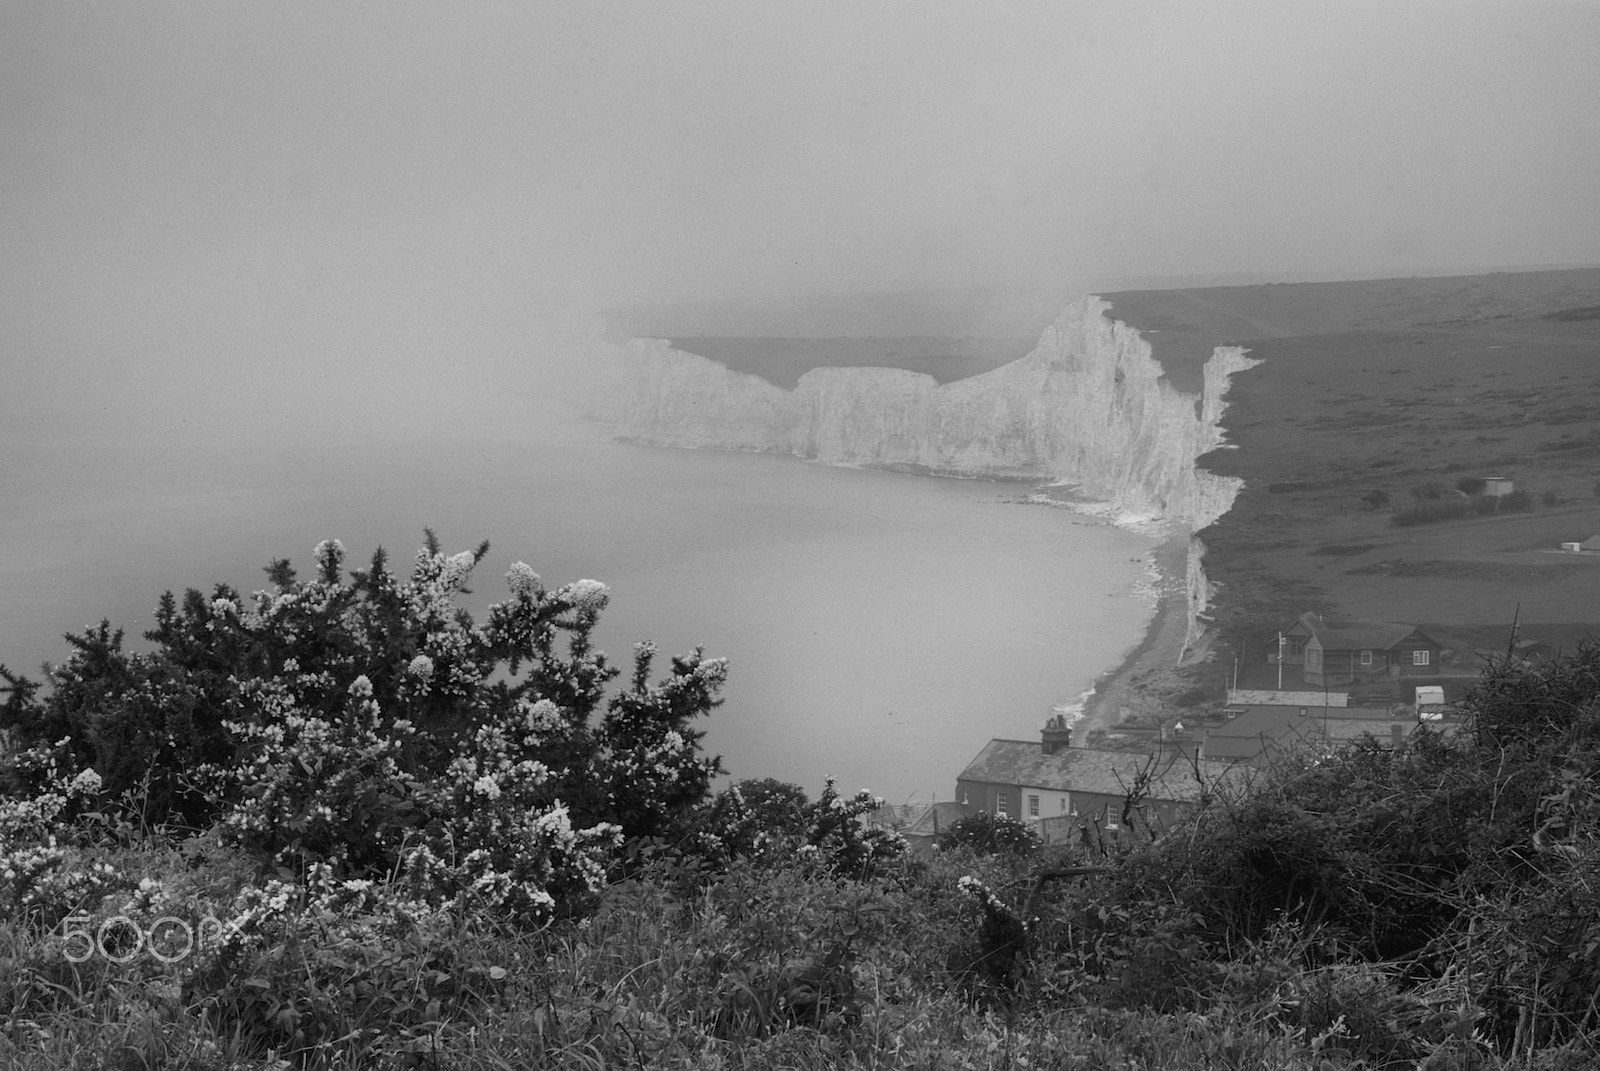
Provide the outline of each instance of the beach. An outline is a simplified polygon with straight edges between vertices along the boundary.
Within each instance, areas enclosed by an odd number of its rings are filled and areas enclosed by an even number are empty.
[[[1115,668],[1098,678],[1075,724],[1075,740],[1080,742],[1093,729],[1111,729],[1127,714],[1146,713],[1160,704],[1146,689],[1166,672],[1175,668],[1183,654],[1188,631],[1189,613],[1186,576],[1189,536],[1184,534],[1169,537],[1149,553],[1158,578],[1156,607],[1144,635]]]

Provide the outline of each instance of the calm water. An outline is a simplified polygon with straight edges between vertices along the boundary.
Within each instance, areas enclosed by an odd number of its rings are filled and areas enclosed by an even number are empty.
[[[0,491],[0,660],[18,670],[67,655],[59,634],[105,617],[137,636],[161,591],[226,581],[250,592],[265,584],[259,567],[284,555],[306,570],[316,541],[338,536],[358,562],[381,542],[403,566],[431,525],[451,552],[491,539],[492,552],[474,576],[473,609],[500,598],[507,565],[525,559],[552,585],[587,576],[606,581],[614,594],[601,628],[601,646],[624,666],[635,640],[654,638],[666,655],[698,645],[731,660],[731,679],[706,741],[737,777],[776,776],[817,790],[830,774],[848,791],[865,786],[896,801],[951,797],[957,772],[992,735],[1030,737],[1053,705],[1074,698],[1136,642],[1152,608],[1136,591],[1151,541],[1054,509],[1005,503],[1017,486],[832,469],[778,457],[631,447],[587,428],[395,440],[332,436],[316,449],[171,441],[90,435],[38,445],[10,443]]]

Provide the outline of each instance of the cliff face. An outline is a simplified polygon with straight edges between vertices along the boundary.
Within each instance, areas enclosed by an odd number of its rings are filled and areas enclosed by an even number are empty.
[[[628,387],[617,415],[620,436],[655,444],[784,452],[830,464],[912,468],[937,474],[1038,477],[1073,483],[1085,495],[1108,503],[1126,517],[1159,521],[1194,532],[1228,510],[1240,481],[1196,470],[1195,458],[1221,444],[1219,425],[1229,375],[1254,364],[1239,347],[1218,348],[1206,366],[1200,396],[1173,389],[1137,331],[1104,315],[1109,305],[1091,296],[1068,308],[1028,356],[993,371],[940,386],[927,375],[890,369],[826,368],[808,371],[790,391],[654,340],[633,340],[623,357]]]

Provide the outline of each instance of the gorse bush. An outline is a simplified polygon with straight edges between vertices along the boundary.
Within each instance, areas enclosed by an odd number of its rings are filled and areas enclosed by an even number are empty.
[[[811,802],[800,787],[770,779],[742,782],[720,793],[703,813],[700,827],[683,844],[691,849],[697,867],[705,865],[721,871],[737,860],[769,864],[799,862],[811,869],[853,879],[865,878],[903,855],[907,845],[898,832],[874,825],[871,820],[885,801],[864,789],[849,797],[840,796],[831,777],[817,800]]]
[[[959,847],[967,847],[978,853],[1012,852],[1028,855],[1037,850],[1042,842],[1038,833],[1022,821],[1005,816],[980,812],[956,821],[940,836],[939,849],[946,851]]]
[[[144,821],[218,822],[224,838],[292,881],[314,870],[337,882],[400,874],[421,900],[470,903],[535,919],[594,894],[621,838],[678,834],[693,826],[720,761],[700,755],[696,719],[716,706],[726,663],[694,654],[674,659],[665,679],[652,684],[653,647],[639,645],[629,687],[607,698],[605,688],[616,672],[592,646],[592,632],[609,597],[604,584],[586,579],[551,590],[522,562],[506,574],[511,597],[490,607],[482,626],[455,603],[488,547],[447,556],[430,533],[407,581],[391,575],[381,549],[366,568],[344,575],[344,550],[336,540],[317,545],[315,578],[301,581],[285,559],[267,567],[273,587],[245,600],[227,586],[160,600],[150,654],[129,654],[107,623],[73,638],[70,661],[50,671],[51,693],[1,668],[10,691],[0,719],[23,749],[54,748],[63,768],[46,776],[25,763],[10,772],[13,791],[32,797],[63,777],[92,776],[103,799],[138,791]]]

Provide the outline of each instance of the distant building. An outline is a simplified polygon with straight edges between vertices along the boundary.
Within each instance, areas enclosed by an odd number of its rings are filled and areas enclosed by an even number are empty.
[[[1316,614],[1306,613],[1282,631],[1281,658],[1285,664],[1302,665],[1304,682],[1314,685],[1334,686],[1394,679],[1404,676],[1431,675],[1438,671],[1440,644],[1413,625],[1384,622],[1358,622],[1331,627]]]
[[[1484,486],[1481,493],[1486,496],[1501,497],[1514,493],[1514,481],[1510,478],[1498,476],[1484,477]]]
[[[1070,731],[1059,717],[1048,723],[1040,740],[992,739],[957,777],[956,800],[967,807],[1032,823],[1048,841],[1059,842],[1080,834],[1118,834],[1124,827],[1124,803],[1142,772],[1149,773],[1146,798],[1141,802],[1137,820],[1153,828],[1161,828],[1195,805],[1203,792],[1192,761],[1167,752],[1160,755],[1070,747]]]

